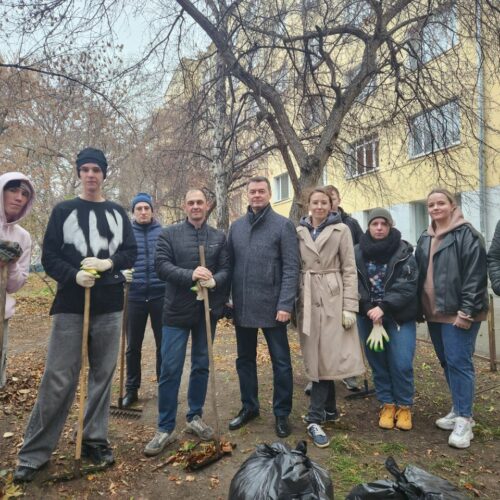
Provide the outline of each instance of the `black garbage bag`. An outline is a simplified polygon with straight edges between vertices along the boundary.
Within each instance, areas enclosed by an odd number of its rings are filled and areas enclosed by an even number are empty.
[[[264,444],[258,445],[256,450],[241,466],[231,481],[228,500],[334,500],[333,486],[328,472],[307,457],[307,445],[305,441],[300,441],[294,450],[279,442],[270,445]]]
[[[371,482],[358,485],[352,489],[345,500],[369,500],[382,499],[419,500],[465,500],[467,497],[456,487],[446,480],[431,474],[422,469],[413,465],[409,465],[401,472],[393,457],[388,457],[385,462],[385,466],[390,473],[394,476],[395,481],[384,480]]]

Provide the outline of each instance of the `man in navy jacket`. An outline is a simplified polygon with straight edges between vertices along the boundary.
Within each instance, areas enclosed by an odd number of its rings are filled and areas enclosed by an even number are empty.
[[[128,407],[138,400],[138,393],[141,383],[141,353],[148,316],[150,319],[156,346],[156,377],[159,382],[161,358],[162,311],[165,289],[165,283],[158,278],[155,271],[154,257],[157,240],[163,227],[155,218],[152,198],[149,194],[141,192],[134,197],[131,206],[133,217],[132,225],[137,245],[137,258],[134,264],[133,281],[131,282],[128,303],[128,320],[126,362],[127,366],[126,393],[123,403],[123,407]],[[125,276],[130,278],[132,273],[128,271],[124,271]]]

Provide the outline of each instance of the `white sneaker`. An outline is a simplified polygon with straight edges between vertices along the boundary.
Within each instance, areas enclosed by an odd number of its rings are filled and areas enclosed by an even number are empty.
[[[453,431],[449,437],[448,444],[453,447],[462,449],[470,447],[470,442],[474,436],[472,430],[472,423],[469,419],[462,417],[456,417],[455,421],[455,425]]]
[[[450,412],[445,416],[440,418],[435,421],[436,426],[441,429],[446,430],[454,430],[456,420],[457,416],[452,407]],[[471,417],[471,425],[473,428],[476,424],[475,422]]]
[[[195,415],[191,421],[187,423],[185,431],[186,432],[197,435],[201,440],[207,441],[213,439],[214,435],[214,430],[204,422],[200,416]]]
[[[147,456],[155,456],[162,452],[164,448],[174,441],[177,437],[175,430],[170,431],[172,432],[166,432],[156,431],[155,435],[151,441],[147,444],[144,450],[144,454]]]

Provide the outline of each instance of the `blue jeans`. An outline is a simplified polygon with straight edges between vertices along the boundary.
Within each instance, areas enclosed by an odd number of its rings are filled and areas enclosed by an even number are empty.
[[[158,430],[162,432],[171,432],[175,427],[178,402],[178,395],[185,359],[188,340],[191,332],[191,369],[188,390],[188,406],[187,421],[191,421],[195,415],[202,416],[207,390],[209,374],[208,348],[203,307],[199,308],[197,325],[193,327],[185,327],[163,326],[162,333],[162,344],[161,355],[162,361],[160,378],[158,390],[158,405],[159,409]],[[211,326],[213,340],[215,333],[216,321],[212,319]]]
[[[266,340],[271,358],[273,369],[274,390],[273,397],[273,408],[275,416],[288,416],[292,408],[293,386],[293,378],[289,345],[287,334],[287,328],[285,324],[275,327],[262,329]],[[244,408],[253,411],[259,411],[257,368],[256,362],[257,348],[257,328],[249,328],[236,326],[237,352],[236,369],[239,377],[241,400]]]
[[[472,409],[474,396],[475,374],[473,359],[476,339],[480,326],[480,322],[473,322],[469,330],[461,329],[450,324],[429,322],[428,327],[436,354],[443,368],[452,398],[453,409],[458,416],[467,418],[472,416]]]
[[[383,352],[376,352],[368,348],[366,341],[373,327],[373,322],[366,316],[358,315],[357,319],[358,331],[365,350],[366,356],[372,370],[377,399],[382,403],[396,404],[402,406],[409,406],[413,405],[414,387],[413,364],[416,342],[416,321],[409,321],[399,325],[391,318],[383,318],[383,326],[391,341],[385,344]]]

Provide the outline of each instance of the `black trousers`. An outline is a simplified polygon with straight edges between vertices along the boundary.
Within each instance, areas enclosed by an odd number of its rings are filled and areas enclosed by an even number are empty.
[[[162,314],[164,297],[161,297],[156,299],[148,301],[128,301],[128,327],[127,338],[126,361],[127,369],[126,388],[127,392],[138,390],[141,384],[141,354],[147,320],[149,316],[155,340],[156,350],[156,372],[157,382],[159,380],[161,365]]]
[[[310,397],[310,404],[308,414],[308,420],[312,423],[320,424],[324,420],[325,411],[331,413],[336,411],[336,402],[335,385],[333,380],[321,380],[317,382],[313,382]]]

